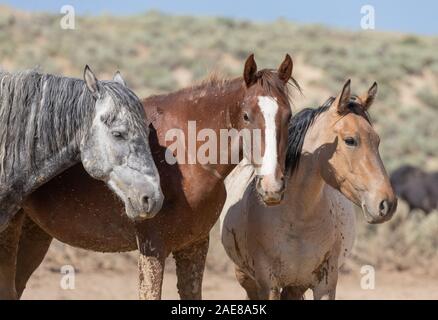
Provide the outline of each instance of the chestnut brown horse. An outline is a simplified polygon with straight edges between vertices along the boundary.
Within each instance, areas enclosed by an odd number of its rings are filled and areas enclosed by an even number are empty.
[[[123,207],[101,183],[89,178],[80,165],[71,168],[48,183],[28,198],[21,213],[27,216],[21,231],[16,270],[16,286],[20,295],[24,290],[27,280],[43,259],[53,238],[77,247],[104,252],[117,252],[134,250],[138,247],[140,251],[139,265],[140,273],[140,298],[160,299],[165,259],[171,252],[176,261],[177,285],[181,299],[200,299],[203,273],[209,240],[209,232],[218,218],[226,198],[226,193],[223,181],[243,157],[253,163],[258,173],[258,192],[267,205],[277,204],[281,201],[284,190],[284,176],[289,120],[291,116],[288,87],[289,81],[299,88],[295,80],[291,77],[293,64],[288,54],[278,70],[265,69],[258,71],[253,55],[246,60],[243,76],[232,80],[222,80],[212,79],[197,86],[166,95],[154,96],[144,100],[144,106],[147,116],[151,121],[150,145],[161,179],[161,184],[165,199],[160,215],[153,219],[132,224],[122,213]],[[203,129],[212,130],[218,137],[221,130],[260,130],[262,138],[259,147],[263,156],[261,162],[255,162],[251,153],[247,153],[245,146],[252,144],[244,138],[231,138],[217,150],[221,154],[237,143],[239,153],[235,163],[229,159],[225,162],[201,164],[196,161],[188,164],[181,160],[189,157],[188,150],[173,152],[178,162],[172,165],[168,159],[170,146],[167,135],[176,130],[185,134],[185,143],[190,144],[189,121],[196,121],[196,130],[198,134]]]

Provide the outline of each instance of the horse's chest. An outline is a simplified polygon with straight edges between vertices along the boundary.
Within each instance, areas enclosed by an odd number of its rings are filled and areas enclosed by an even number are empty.
[[[327,223],[314,228],[308,228],[305,231],[299,228],[290,230],[288,234],[283,238],[283,242],[277,246],[280,251],[279,258],[281,267],[278,271],[279,280],[285,285],[289,285],[293,284],[300,285],[309,285],[313,283],[320,273],[321,266],[325,263],[327,257],[331,255],[334,250],[336,242],[336,234],[334,226],[329,220]]]
[[[207,236],[220,215],[226,196],[224,186],[219,184],[215,186],[207,186],[203,183],[195,183],[191,182],[184,186],[182,192],[176,197],[168,200],[165,204],[167,211],[162,214],[167,216],[160,225],[166,230],[167,238],[166,242],[172,251],[180,249],[191,243]]]

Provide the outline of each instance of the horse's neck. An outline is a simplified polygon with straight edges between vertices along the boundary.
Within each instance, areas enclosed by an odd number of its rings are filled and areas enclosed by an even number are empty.
[[[93,99],[89,91],[84,91],[85,87],[83,81],[49,75],[42,75],[36,74],[32,79],[36,78],[33,83],[27,83],[28,79],[22,80],[24,84],[22,90],[24,92],[21,96],[16,94],[11,102],[1,105],[1,113],[8,112],[15,115],[8,118],[7,126],[1,135],[3,146],[1,164],[2,187],[0,187],[0,198],[13,196],[14,201],[18,201],[61,172],[80,161],[80,143],[86,127],[90,124],[92,117],[88,112],[90,103]],[[64,92],[61,96],[63,88],[73,84],[78,93],[75,97]],[[32,99],[31,104],[22,97],[31,95]],[[54,88],[49,83],[57,83],[58,87]],[[60,123],[60,118],[66,122]],[[10,128],[15,128],[13,133]]]
[[[80,150],[78,146],[72,144],[72,145],[66,147],[57,154],[49,157],[40,163],[36,171],[31,173],[29,177],[26,185],[24,190],[26,194],[34,190],[43,184],[72,166],[76,164],[81,161],[80,156]]]
[[[308,138],[306,134],[299,164],[289,179],[287,191],[292,206],[303,215],[317,215],[321,213],[319,208],[325,205],[327,200],[324,195],[324,189],[326,184],[321,175],[318,157],[314,151],[318,149],[313,146],[315,139]],[[312,134],[310,131],[308,134]]]
[[[309,155],[301,158],[300,163],[293,174],[289,179],[287,191],[293,203],[293,208],[298,208],[304,212],[312,213],[324,201],[323,196],[323,191],[325,183],[321,177],[318,169],[315,164],[316,159],[313,158],[313,155]]]
[[[147,115],[161,136],[165,135],[161,128],[166,127],[163,122],[167,119],[174,119],[179,117],[184,121],[196,121],[196,129],[197,133],[203,129],[209,129],[215,131],[218,145],[220,145],[220,129],[236,129],[238,116],[244,96],[244,89],[240,78],[220,83],[212,84],[195,88],[192,91],[188,89],[168,95],[151,97],[145,100],[146,109]],[[237,164],[221,164],[218,158],[217,164],[199,165],[200,170],[204,170],[214,175],[217,179],[222,180],[234,169]],[[181,128],[186,128],[188,124],[183,123],[179,124]],[[230,155],[230,141],[228,141],[229,153]]]
[[[10,215],[14,214],[19,208],[19,206],[26,197],[41,186],[67,169],[80,161],[80,152],[79,147],[74,146],[72,147],[66,147],[57,154],[40,161],[37,166],[31,169],[27,167],[22,170],[16,168],[8,178],[7,183],[4,183],[0,189],[0,216],[3,214]],[[72,150],[77,147],[77,151]]]

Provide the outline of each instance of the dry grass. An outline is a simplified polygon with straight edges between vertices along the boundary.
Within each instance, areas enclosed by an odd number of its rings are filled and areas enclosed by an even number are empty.
[[[379,268],[387,268],[402,271],[407,269],[435,275],[438,274],[438,212],[433,212],[426,216],[422,211],[415,211],[410,214],[406,204],[400,201],[397,212],[392,220],[382,225],[375,226],[366,224],[362,218],[358,218],[357,232],[358,230],[357,240],[353,256],[353,260],[357,263],[366,264],[370,264]]]

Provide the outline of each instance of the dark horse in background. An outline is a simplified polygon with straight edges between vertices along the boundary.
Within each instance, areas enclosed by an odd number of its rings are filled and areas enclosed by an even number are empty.
[[[391,174],[391,182],[396,193],[400,198],[407,202],[410,210],[418,209],[422,210],[427,214],[434,210],[438,209],[438,172],[426,172],[419,168],[409,165],[403,165]]]
[[[246,61],[242,77],[227,80],[210,79],[199,85],[168,94],[150,97],[143,101],[146,117],[152,121],[150,139],[151,149],[159,172],[165,200],[161,211],[155,218],[133,225],[121,212],[123,208],[103,184],[88,177],[81,165],[76,165],[48,183],[29,197],[21,212],[26,215],[26,223],[22,230],[18,251],[16,282],[20,294],[24,290],[27,280],[43,259],[53,238],[74,246],[96,251],[119,252],[139,249],[140,298],[160,299],[165,260],[171,253],[175,259],[179,294],[182,299],[200,299],[203,273],[209,241],[209,233],[219,216],[226,198],[224,179],[244,157],[256,167],[258,178],[257,192],[267,205],[280,203],[285,189],[284,178],[288,131],[288,125],[291,115],[288,86],[291,79],[293,64],[289,54],[277,70],[269,69],[258,70],[252,54]],[[258,141],[262,162],[255,162],[245,148],[252,145],[247,136],[224,139],[217,151],[228,153],[225,163],[190,163],[186,162],[168,163],[166,156],[172,142],[165,138],[170,130],[178,129],[184,133],[186,145],[191,142],[188,131],[189,121],[196,121],[196,134],[206,129],[214,131],[216,137],[220,136],[220,130],[247,130],[261,132],[263,138]],[[191,154],[186,150],[177,150],[176,158],[188,158]],[[229,158],[232,149],[238,150],[236,162]],[[204,141],[197,140],[197,147],[200,151]]]

